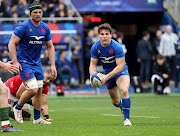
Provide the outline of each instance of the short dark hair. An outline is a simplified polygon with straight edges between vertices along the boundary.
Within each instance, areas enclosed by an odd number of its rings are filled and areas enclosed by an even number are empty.
[[[60,57],[64,51],[65,50],[60,50],[59,55]]]
[[[143,31],[142,34],[143,37],[149,34],[151,34],[147,31]]]
[[[156,56],[157,60],[161,60],[164,59],[164,56],[160,54],[159,54]]]
[[[110,25],[111,24],[105,23],[103,24],[101,24],[98,28],[98,33],[100,33],[100,31],[104,29],[109,31],[111,35],[112,31],[112,29]]]

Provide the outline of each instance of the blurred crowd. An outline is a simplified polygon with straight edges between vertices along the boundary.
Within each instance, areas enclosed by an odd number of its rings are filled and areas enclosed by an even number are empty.
[[[43,17],[66,17],[71,18],[74,16],[74,12],[72,8],[71,3],[69,0],[53,0],[49,1],[45,0],[0,0],[0,17],[7,17],[14,18],[13,24],[14,23],[21,23],[17,21],[18,16],[19,17],[29,17],[29,5],[34,1],[38,2],[42,5],[43,9]],[[61,21],[57,21],[60,22],[64,22],[63,20]]]
[[[166,28],[164,33],[160,30],[156,30],[156,37],[151,40],[150,39],[150,34],[148,31],[144,31],[142,35],[143,35],[142,39],[138,41],[136,51],[137,58],[137,62],[140,63],[140,69],[139,74],[140,72],[140,78],[143,83],[152,83],[153,85],[154,91],[158,93],[156,94],[161,94],[161,93],[157,86],[159,85],[165,90],[170,90],[169,85],[170,82],[171,84],[175,83],[175,92],[177,92],[178,88],[179,79],[180,59],[180,42],[179,44],[180,38],[180,31],[177,36],[176,34],[172,32],[172,28],[170,25],[166,25]]]

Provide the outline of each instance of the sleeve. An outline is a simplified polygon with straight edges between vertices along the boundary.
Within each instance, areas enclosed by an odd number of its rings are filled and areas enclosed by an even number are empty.
[[[137,58],[140,58],[139,49],[139,45],[140,47],[139,43],[139,41],[136,48],[136,52]]]
[[[117,45],[114,51],[115,53],[115,58],[121,58],[125,57],[124,50],[123,52],[123,48],[120,44],[118,45]]]
[[[96,45],[94,44],[91,49],[91,57],[94,59],[98,59],[99,58],[97,52]]]
[[[153,54],[153,49],[151,44],[148,40],[148,49],[151,54],[152,56]]]
[[[20,24],[21,25],[17,26],[14,32],[14,34],[20,38],[21,40],[23,38],[25,31],[25,26],[24,26]]]
[[[45,39],[45,41],[48,41],[52,39],[50,31],[50,29],[47,25],[46,29],[47,33]]]
[[[42,94],[44,95],[48,95],[49,90],[49,86],[48,85],[44,87],[43,86],[43,90]]]
[[[177,40],[174,44],[176,52],[178,51],[178,49]]]
[[[163,64],[165,65],[165,72],[163,72],[169,75],[170,70],[168,64],[167,63]]]
[[[164,42],[163,44],[164,40],[164,36],[162,35],[160,42],[159,51],[159,53],[163,55],[163,46]]]

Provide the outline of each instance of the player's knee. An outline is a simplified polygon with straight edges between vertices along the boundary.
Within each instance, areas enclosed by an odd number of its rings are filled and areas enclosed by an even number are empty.
[[[122,90],[121,88],[121,92],[122,96],[126,96],[129,95],[128,88],[123,88]]]

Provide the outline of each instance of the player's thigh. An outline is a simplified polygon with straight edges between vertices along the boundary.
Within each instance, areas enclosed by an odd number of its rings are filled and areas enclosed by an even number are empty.
[[[124,98],[125,97],[129,97],[129,93],[128,92],[130,84],[130,77],[127,75],[123,75],[119,77],[116,82],[118,88],[121,92],[122,97]]]
[[[120,100],[119,95],[119,90],[117,86],[113,87],[115,88],[108,89],[109,94],[112,100],[112,103],[115,104],[119,104]]]

